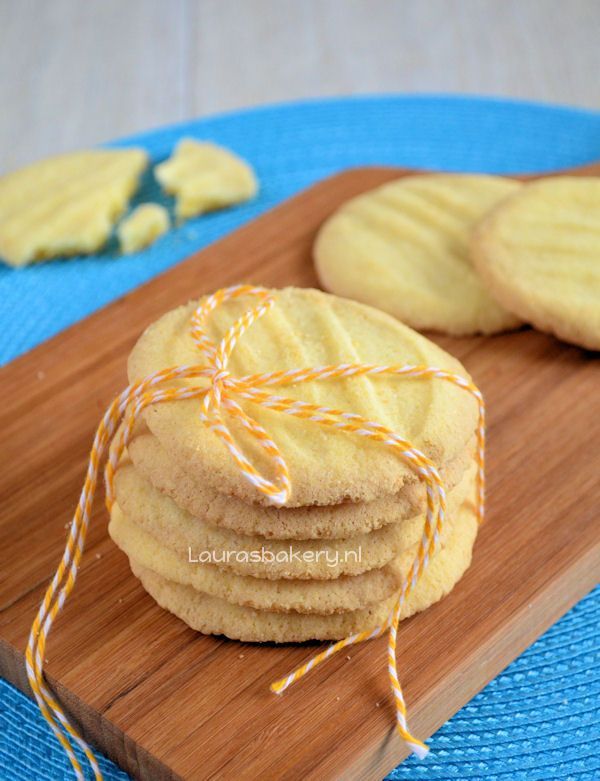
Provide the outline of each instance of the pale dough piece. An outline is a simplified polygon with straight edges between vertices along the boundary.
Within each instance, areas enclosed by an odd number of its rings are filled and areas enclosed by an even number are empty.
[[[0,257],[10,265],[19,266],[54,257],[97,252],[106,242],[116,221],[125,210],[131,197],[138,188],[140,176],[148,163],[147,153],[139,148],[94,150],[71,153],[47,159],[0,178]]]
[[[469,378],[464,366],[430,341],[381,311],[311,289],[288,288],[272,291],[276,304],[238,340],[227,367],[234,376],[327,364],[354,363],[432,365]],[[287,463],[293,490],[287,506],[336,504],[343,501],[368,501],[398,492],[408,483],[417,480],[414,469],[392,448],[359,435],[340,432],[309,421],[241,401],[241,406],[262,425],[279,447]],[[379,376],[371,378],[342,378],[298,383],[273,390],[288,397],[353,412],[384,425],[404,437],[441,467],[463,453],[473,436],[479,411],[473,395],[446,380]],[[267,497],[245,479],[222,441],[200,421],[198,401],[192,399],[153,405],[143,412],[148,427],[176,463],[216,490],[252,503],[269,504]],[[162,368],[204,362],[190,335],[190,321],[198,301],[168,312],[145,331],[130,354],[128,369],[130,382],[135,382]],[[232,323],[256,302],[246,297],[227,303],[213,311],[208,321],[208,335],[217,343]],[[228,417],[233,436],[258,470],[272,476],[273,466],[256,440]],[[178,381],[202,386],[206,380]]]
[[[120,224],[117,229],[117,234],[121,250],[125,254],[135,253],[151,245],[158,238],[169,230],[170,224],[168,211],[161,205],[154,203],[144,203],[136,207]]]
[[[425,508],[425,488],[421,481],[412,481],[397,494],[368,502],[345,502],[335,505],[299,507],[269,507],[247,503],[236,497],[223,495],[195,476],[193,472],[187,472],[171,459],[157,438],[149,432],[144,423],[136,427],[128,448],[128,453],[137,471],[156,488],[170,497],[178,505],[192,515],[205,519],[207,523],[226,528],[243,535],[259,535],[269,539],[345,539],[379,529],[387,524],[419,515]],[[440,469],[446,491],[452,491],[462,480],[466,471],[471,464],[475,445],[474,440],[463,453]]]
[[[115,481],[116,499],[123,513],[133,522],[156,539],[164,547],[183,557],[198,557],[202,551],[213,551],[220,556],[219,566],[241,575],[272,579],[315,579],[330,580],[345,575],[355,575],[384,566],[398,554],[419,541],[424,525],[424,515],[389,524],[368,534],[358,535],[347,540],[297,541],[282,541],[238,534],[212,525],[180,508],[169,498],[158,491],[136,471],[132,465],[125,462],[118,467]],[[449,524],[474,484],[475,470],[472,466],[460,485],[448,495],[448,510]],[[297,556],[289,556],[290,547]]]
[[[486,212],[521,186],[518,182],[506,178],[482,175],[432,174],[403,177],[354,198],[341,206],[323,225],[318,234],[314,248],[315,265],[321,283],[326,290],[380,308],[419,330],[430,329],[454,335],[489,334],[515,328],[520,324],[519,319],[501,307],[481,283],[469,257],[469,241],[471,230]]]
[[[358,632],[373,629],[385,621],[394,606],[395,596],[369,607],[354,611],[325,615],[264,611],[232,604],[221,599],[204,594],[196,589],[167,580],[131,559],[130,564],[133,572],[141,581],[144,588],[161,607],[173,613],[192,628],[205,634],[221,634],[233,639],[249,642],[302,642],[310,640],[336,640]],[[461,512],[448,543],[434,555],[416,587],[409,595],[401,611],[401,618],[406,618],[429,607],[449,593],[470,565],[472,552],[477,532],[477,520],[468,502]]]
[[[473,235],[472,252],[476,268],[492,293],[508,308],[540,330],[552,333],[564,340],[592,350],[600,350],[600,177],[548,177],[530,184],[502,203],[481,222]]]
[[[166,192],[176,196],[176,216],[180,219],[190,218],[208,211],[219,209],[250,199],[256,194],[258,187],[255,175],[249,164],[229,150],[209,142],[202,142],[185,137],[178,144],[171,158],[157,166],[154,170],[156,178]]]

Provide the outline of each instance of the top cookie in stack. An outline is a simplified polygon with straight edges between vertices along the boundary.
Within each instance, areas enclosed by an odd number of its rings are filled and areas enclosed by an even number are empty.
[[[287,464],[292,488],[288,504],[277,508],[245,478],[224,444],[200,419],[200,401],[193,399],[157,404],[146,409],[116,476],[116,505],[112,513],[111,535],[129,557],[133,569],[156,600],[198,630],[244,640],[277,642],[336,638],[380,624],[386,619],[414,557],[424,526],[425,490],[410,465],[383,444],[236,399],[244,410],[260,424],[279,448]],[[403,616],[424,608],[447,594],[468,566],[476,529],[472,500],[474,480],[473,452],[478,410],[471,395],[447,381],[376,376],[303,381],[285,386],[282,396],[359,414],[384,425],[411,442],[438,466],[449,494],[449,519],[432,562],[404,607]],[[266,372],[344,363],[431,365],[468,377],[461,364],[425,338],[378,310],[313,290],[290,288],[271,292],[276,304],[244,333],[233,350],[226,369],[235,377]],[[167,367],[204,363],[189,329],[198,302],[170,311],[145,331],[129,358],[131,383]],[[248,299],[228,300],[211,313],[205,328],[216,345],[248,307]],[[272,465],[254,438],[232,417],[225,418],[236,443],[261,473],[272,478]]]

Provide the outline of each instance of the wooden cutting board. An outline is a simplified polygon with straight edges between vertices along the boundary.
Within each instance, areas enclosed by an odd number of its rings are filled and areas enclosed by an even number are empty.
[[[395,732],[385,664],[385,640],[377,640],[340,654],[279,697],[268,692],[269,683],[310,657],[318,645],[254,646],[196,634],[153,603],[131,575],[125,558],[109,540],[102,498],[98,496],[83,566],[75,591],[51,633],[46,670],[51,684],[90,740],[136,778],[148,779],[379,779],[404,758],[405,751]],[[530,330],[489,338],[433,338],[463,361],[487,397],[489,413],[488,519],[477,540],[473,566],[448,599],[402,624],[399,634],[399,669],[415,734],[429,736],[595,584],[600,567],[597,506],[600,469],[599,363],[589,353]],[[0,589],[0,673],[28,693],[22,657],[31,620],[63,549],[65,533],[81,487],[87,454],[101,412],[126,383],[125,358],[141,331],[164,311],[210,290],[241,281],[274,286],[317,286],[310,250],[318,225],[345,199],[404,173],[396,169],[354,169],[322,182],[11,363],[0,372],[0,410],[2,577]]]

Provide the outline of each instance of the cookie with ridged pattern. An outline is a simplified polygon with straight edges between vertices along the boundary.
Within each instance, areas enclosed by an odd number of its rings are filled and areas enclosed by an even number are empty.
[[[431,365],[470,378],[462,364],[424,337],[381,311],[315,290],[288,288],[271,291],[275,304],[238,340],[227,366],[233,376],[342,363]],[[358,434],[343,432],[238,399],[241,407],[260,424],[278,446],[288,466],[292,492],[286,506],[326,505],[347,501],[367,501],[395,494],[417,478],[413,466],[399,456],[398,451]],[[474,433],[478,417],[477,401],[465,390],[445,380],[380,375],[372,377],[342,377],[301,382],[274,389],[289,398],[350,411],[388,427],[430,458],[439,467],[463,454]],[[198,400],[191,399],[153,405],[143,411],[145,422],[173,461],[222,494],[236,496],[244,501],[269,504],[269,499],[245,478],[221,439],[200,420]],[[205,362],[190,334],[190,322],[198,301],[167,313],[145,330],[130,355],[128,369],[130,382],[138,381],[163,368]],[[231,325],[255,302],[242,298],[225,302],[211,313],[207,325],[208,334],[215,344],[224,336]],[[273,464],[259,444],[240,424],[228,417],[233,437],[260,473],[272,476]],[[178,380],[164,385],[191,384],[191,380]]]
[[[469,242],[472,229],[485,213],[503,199],[519,190],[521,184],[508,178],[480,175],[428,174],[400,178],[354,198],[342,205],[320,228],[313,250],[315,266],[321,283],[326,290],[380,308],[418,330],[434,330],[454,335],[491,334],[515,328],[520,325],[520,319],[501,305],[481,282],[469,256]]]
[[[472,241],[472,254],[476,268],[492,294],[512,311],[539,330],[552,333],[565,341],[593,350],[600,350],[600,177],[556,176],[529,184],[501,204],[482,221],[474,233]]]
[[[131,197],[138,188],[140,176],[148,164],[148,156],[143,149],[102,149],[74,152],[46,159],[23,168],[0,178],[0,258],[10,265],[21,266],[55,257],[94,253],[103,247],[110,235],[114,224],[125,210]]]

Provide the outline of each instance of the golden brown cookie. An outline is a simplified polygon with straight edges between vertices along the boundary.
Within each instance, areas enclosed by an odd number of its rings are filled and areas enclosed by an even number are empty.
[[[140,475],[132,465],[125,462],[118,469],[115,480],[116,498],[123,513],[143,530],[150,534],[164,547],[184,557],[198,557],[205,551],[215,552],[219,558],[218,565],[238,574],[273,579],[318,579],[329,580],[345,575],[358,575],[371,569],[380,568],[392,560],[396,555],[419,541],[424,524],[424,516],[418,516],[387,525],[375,531],[347,539],[295,541],[268,539],[256,536],[239,535],[227,529],[216,527],[178,507],[168,496],[162,494]],[[474,468],[471,468],[457,488],[448,496],[448,513],[450,521],[470,491],[474,481]]]
[[[210,524],[222,527],[243,535],[258,535],[270,539],[345,539],[378,529],[390,523],[420,515],[425,510],[425,489],[422,482],[414,481],[407,485],[396,496],[388,496],[368,502],[345,502],[334,505],[299,507],[269,507],[245,502],[236,497],[222,494],[171,459],[157,438],[151,434],[145,425],[141,424],[136,429],[128,448],[128,453],[137,471],[156,488],[170,497],[177,505]],[[446,490],[451,491],[458,486],[473,461],[474,440],[464,452],[440,469]]]
[[[472,253],[476,268],[491,292],[508,308],[540,330],[552,333],[564,340],[594,350],[600,350],[600,178],[558,176],[544,179],[527,185],[492,211],[479,225],[473,236]]]
[[[272,291],[276,304],[238,340],[227,368],[234,376],[327,364],[354,363],[432,365],[468,377],[465,367],[434,344],[383,312],[315,290],[289,288]],[[287,506],[325,505],[348,501],[367,501],[398,493],[407,483],[416,481],[414,470],[390,447],[356,434],[345,433],[240,400],[241,406],[260,423],[278,445],[288,465],[293,490]],[[440,466],[463,454],[474,433],[479,407],[470,393],[444,380],[379,376],[371,378],[341,378],[297,383],[282,389],[287,397],[354,412],[386,426],[403,436]],[[244,501],[268,504],[268,499],[245,479],[223,443],[200,419],[198,400],[182,400],[149,407],[144,413],[146,423],[173,461],[221,493],[237,496]],[[129,356],[129,381],[135,382],[162,368],[203,362],[190,334],[190,319],[198,302],[168,312],[146,330]],[[207,330],[213,340],[220,340],[234,321],[255,302],[245,298],[227,302],[210,316]],[[240,447],[263,474],[272,475],[273,466],[255,439],[237,424],[230,426]]]
[[[315,265],[322,286],[331,292],[380,308],[419,330],[430,329],[454,335],[489,334],[515,328],[520,324],[519,319],[501,306],[481,283],[468,254],[471,229],[497,203],[520,188],[520,184],[504,177],[450,174],[429,174],[400,178],[354,198],[341,206],[321,227],[314,248]]]
[[[268,611],[328,614],[360,609],[387,599],[401,587],[402,577],[412,563],[416,550],[416,545],[383,567],[355,576],[344,576],[331,580],[276,580],[238,575],[228,569],[179,555],[161,544],[150,534],[128,519],[114,504],[109,527],[110,536],[122,551],[141,566],[172,582],[190,586],[197,590],[230,603]]]
[[[334,640],[379,626],[385,621],[393,607],[395,596],[378,604],[359,610],[322,615],[309,613],[279,612],[265,611],[233,604],[184,585],[166,579],[140,565],[133,558],[130,562],[133,573],[140,579],[145,589],[161,607],[173,613],[192,628],[205,634],[223,634],[230,638],[247,642],[301,642],[311,640]],[[433,556],[419,583],[409,596],[401,612],[401,617],[405,618],[430,606],[449,593],[468,568],[477,531],[477,522],[469,505],[465,505],[456,523],[453,533],[446,546]]]

